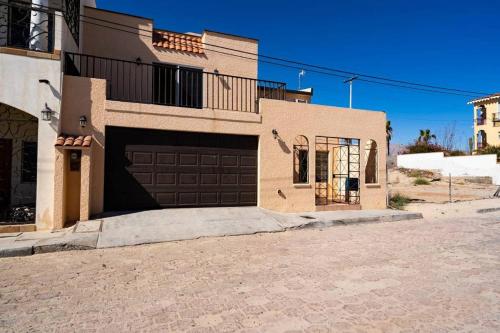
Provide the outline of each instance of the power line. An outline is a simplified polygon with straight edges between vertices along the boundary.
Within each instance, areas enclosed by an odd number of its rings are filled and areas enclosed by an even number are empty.
[[[353,75],[362,76],[358,80],[364,82],[420,91],[470,97],[475,97],[478,95],[488,95],[488,93],[471,91],[437,86],[393,79],[352,72],[328,67],[310,64],[282,58],[274,57],[226,47],[218,45],[202,42],[198,42],[201,44],[231,51],[250,55],[257,58],[247,57],[232,53],[206,48],[205,49],[209,51],[250,60],[288,68],[301,69],[308,66],[307,70],[314,73],[342,78],[349,78]],[[132,34],[139,36],[151,38],[154,32],[150,30],[131,26],[120,23],[79,14],[80,17],[133,29],[135,31],[130,31],[96,23],[86,20],[82,20],[82,22],[114,30]],[[178,42],[173,41],[174,45],[186,46],[186,43]],[[279,61],[279,63],[267,60],[259,59],[259,57]],[[136,30],[148,32],[147,36],[136,31]],[[0,3],[11,7],[11,4],[0,2]],[[56,13],[53,15],[63,16]],[[321,70],[310,69],[312,68],[321,69]]]
[[[351,71],[342,70],[329,67],[310,64],[292,60],[255,53],[251,52],[203,42],[198,42],[204,45],[232,51],[254,56],[257,57],[261,57],[277,61],[295,64],[295,65],[315,68],[334,72],[344,74],[342,77],[361,76],[367,78],[378,80],[388,81],[407,85],[411,85],[435,89],[460,92],[476,95],[487,95],[490,93],[472,91],[459,89],[412,82],[387,78],[386,77],[376,76],[358,73]],[[97,18],[91,16],[81,15],[83,17],[111,24],[117,25],[151,33],[151,35],[146,37],[152,37],[153,31],[110,21]],[[88,20],[84,22],[91,23]],[[112,29],[114,27],[108,27]],[[156,30],[162,30],[161,28]]]

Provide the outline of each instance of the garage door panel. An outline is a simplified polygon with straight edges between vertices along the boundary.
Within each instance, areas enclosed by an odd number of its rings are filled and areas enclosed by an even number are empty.
[[[244,204],[249,204],[255,202],[256,202],[256,192],[252,192],[254,191],[250,192],[240,192],[240,202]]]
[[[181,206],[197,206],[198,204],[198,192],[179,192],[178,195],[178,205]]]
[[[154,154],[151,152],[141,152],[133,151],[132,154],[132,158],[131,162],[135,165],[153,165],[154,159]]]
[[[238,183],[238,174],[222,174],[221,177],[221,185],[225,186],[226,185],[237,185]]]
[[[213,167],[218,165],[218,154],[214,153],[215,154],[201,154],[200,159],[200,166],[204,167],[205,166]]]
[[[174,192],[159,192],[157,193],[156,194],[156,198],[159,204],[164,207],[167,206],[176,206],[176,193]]]
[[[107,127],[106,133],[105,210],[125,210],[170,207],[224,206],[257,205],[257,138],[240,136],[130,129]]]
[[[219,175],[216,173],[211,173],[207,174],[201,174],[200,177],[200,185],[218,185],[219,183]]]
[[[174,173],[156,173],[156,184],[159,185],[176,185],[176,174]]]
[[[179,176],[178,184],[181,186],[186,185],[198,185],[199,183],[198,178],[198,174],[194,173],[180,173]]]
[[[238,165],[238,158],[237,156],[223,155],[222,158],[222,167],[237,167]]]
[[[240,163],[240,167],[251,167],[253,168],[257,166],[257,157],[255,156],[241,156]]]
[[[219,205],[219,193],[217,192],[201,192],[200,195],[200,204],[203,205]]]
[[[257,175],[253,174],[241,174],[240,177],[240,184],[243,185],[256,185],[257,183]]]
[[[222,192],[221,195],[221,205],[234,205],[238,203],[238,192]]]
[[[179,153],[179,166],[197,166],[198,164],[198,154],[188,153]]]
[[[153,183],[153,174],[151,173],[139,172],[136,172],[132,173],[133,176],[140,184],[145,185],[152,185]]]
[[[162,166],[162,165],[175,166],[176,162],[176,154],[174,153],[162,153],[160,152],[156,154],[156,164]]]

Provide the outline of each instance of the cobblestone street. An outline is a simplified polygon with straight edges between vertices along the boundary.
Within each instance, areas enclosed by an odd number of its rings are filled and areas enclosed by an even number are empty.
[[[8,332],[88,331],[113,332],[135,331],[244,332],[397,332],[401,331],[442,332],[449,331],[500,332],[500,213],[456,218],[342,226],[319,230],[302,230],[270,234],[206,239],[113,249],[55,253],[16,258],[0,259],[0,330]]]

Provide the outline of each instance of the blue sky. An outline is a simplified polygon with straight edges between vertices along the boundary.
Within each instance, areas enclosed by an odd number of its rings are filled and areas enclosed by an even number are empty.
[[[153,18],[156,27],[184,32],[198,32],[208,29],[252,37],[259,39],[259,52],[263,54],[378,76],[475,91],[500,92],[500,0],[454,1],[425,0],[415,1],[392,0],[330,1],[257,1],[207,1],[97,0],[98,7]],[[386,111],[394,129],[393,143],[406,143],[416,138],[419,128],[429,128],[440,137],[444,127],[456,123],[459,146],[465,147],[466,138],[472,135],[472,111],[467,97],[422,92],[355,81],[353,104],[354,108],[360,108]],[[314,103],[341,106],[348,106],[348,86],[342,83],[342,79],[306,71],[303,86],[314,86]],[[290,88],[297,88],[299,71],[260,63],[259,78],[287,82]]]

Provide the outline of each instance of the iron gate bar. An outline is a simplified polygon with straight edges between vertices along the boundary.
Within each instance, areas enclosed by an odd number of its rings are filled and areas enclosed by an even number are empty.
[[[326,179],[316,177],[315,188],[316,205],[326,205],[339,203],[348,204],[359,204],[360,200],[360,188],[359,184],[360,174],[360,140],[353,138],[344,138],[336,137],[316,136],[315,149],[316,147],[316,172],[321,171],[324,166],[325,161],[323,156],[321,161],[318,160],[318,152],[323,153],[332,154],[333,163],[332,170],[328,170],[329,158],[326,159],[327,176]],[[330,172],[333,180],[331,186],[332,191],[330,195],[328,179]]]

